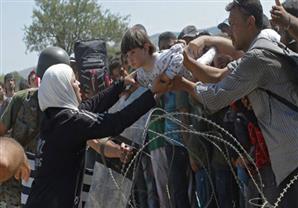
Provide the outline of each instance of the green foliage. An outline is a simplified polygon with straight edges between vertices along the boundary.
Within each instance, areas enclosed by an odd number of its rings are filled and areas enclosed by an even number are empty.
[[[0,82],[4,83],[4,76],[6,75],[2,74],[0,76]]]
[[[121,56],[121,52],[120,52],[118,47],[109,47],[108,45],[107,50],[109,56],[109,60],[116,58],[119,58],[119,60]]]
[[[101,38],[107,41],[114,42],[117,46],[120,42],[123,34],[127,28],[129,20],[129,16],[121,16],[118,14],[112,14],[109,10],[105,10],[94,0],[35,0],[37,8],[33,9],[32,21],[32,25],[24,27],[25,35],[24,40],[28,51],[36,51],[38,52],[50,45],[55,45],[63,48],[70,54],[72,53],[74,44],[76,40],[82,40],[97,39]]]

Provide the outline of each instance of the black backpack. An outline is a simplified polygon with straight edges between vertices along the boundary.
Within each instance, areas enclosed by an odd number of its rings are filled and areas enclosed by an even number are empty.
[[[296,53],[291,50],[286,46],[283,44],[279,42],[274,42],[265,38],[259,38],[255,43],[252,48],[253,49],[263,49],[271,52],[277,55],[284,57],[291,65],[293,69],[293,73],[298,76],[298,53]],[[298,112],[298,106],[297,106],[286,99],[266,89],[260,88],[258,89],[260,89],[267,92],[268,94],[284,104],[294,111]]]
[[[106,87],[109,83],[108,71],[107,54],[106,44],[105,41],[99,39],[97,40],[87,40],[77,41],[74,46],[74,50],[76,61],[78,65],[79,71],[79,79],[82,88],[85,93],[94,95],[95,94]]]

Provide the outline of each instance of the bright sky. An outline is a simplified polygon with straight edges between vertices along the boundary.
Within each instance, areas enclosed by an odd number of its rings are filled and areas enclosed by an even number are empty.
[[[151,35],[165,31],[173,31],[177,32],[181,31],[184,26],[192,24],[197,26],[200,29],[215,26],[226,18],[228,14],[225,10],[225,6],[232,0],[155,0],[98,0],[104,9],[108,9],[113,13],[117,13],[121,15],[130,15],[130,26],[138,23],[143,24],[146,28],[149,34]],[[0,0],[0,74],[7,73],[13,71],[17,71],[34,66],[37,62],[38,54],[26,52],[26,48],[23,40],[24,34],[24,25],[30,25],[32,13],[35,3],[33,0]],[[268,16],[270,8],[274,4],[275,0],[261,0],[265,14]]]

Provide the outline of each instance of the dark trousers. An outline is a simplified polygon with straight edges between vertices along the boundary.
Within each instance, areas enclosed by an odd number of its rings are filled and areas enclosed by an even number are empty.
[[[275,203],[277,198],[279,194],[279,189],[276,184],[275,179],[275,177],[272,169],[270,165],[267,165],[259,169],[263,184],[261,186],[259,179],[256,174],[254,178],[258,185],[261,189],[267,201],[272,205]],[[246,200],[247,204],[247,208],[255,208],[256,206],[250,202],[252,202],[257,204],[261,204],[263,203],[261,199],[261,197],[251,178],[248,181],[246,192],[247,194],[247,198]],[[258,198],[261,200],[253,200],[256,199]]]
[[[298,206],[298,180],[295,180],[292,185],[288,189],[284,196],[281,200],[278,207],[285,208],[297,208]],[[294,177],[298,175],[298,168],[290,174],[279,186],[280,192],[280,193],[284,192],[282,191],[288,186],[286,185],[292,183],[290,182]]]
[[[240,207],[236,204],[238,204],[238,198],[239,194],[238,193],[239,191],[232,173],[230,169],[228,168],[224,168],[226,169],[214,169],[213,172],[215,180],[215,185],[217,200],[218,206],[221,208],[227,208]]]
[[[152,171],[152,168],[150,158],[146,157],[141,157],[140,160],[141,160],[139,164],[137,169],[134,183],[133,194],[131,197],[132,201],[133,202],[126,207],[128,208],[132,207],[149,208],[153,208],[158,207],[158,199],[155,187],[155,183]]]
[[[212,197],[212,193],[214,185],[214,183],[212,187],[211,182],[213,183],[212,179],[211,172],[206,170],[205,168],[202,168],[195,172],[196,194],[197,192],[198,202],[198,208],[211,207],[213,201]]]
[[[188,155],[187,151],[184,147],[173,145],[168,145],[167,144],[166,149],[167,158],[169,166],[169,170],[168,174],[169,181],[168,185],[169,185],[170,200],[171,208],[189,208],[190,206],[190,201],[188,196],[188,192],[189,178],[187,174],[188,171],[190,166],[189,163]]]

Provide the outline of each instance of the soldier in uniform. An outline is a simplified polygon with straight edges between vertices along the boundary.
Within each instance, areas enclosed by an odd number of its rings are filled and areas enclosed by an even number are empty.
[[[5,135],[10,129],[11,131],[10,136],[20,143],[26,152],[30,152],[34,154],[36,150],[36,139],[39,133],[39,117],[40,112],[37,97],[37,87],[20,91],[16,93],[0,118],[0,136]],[[41,78],[47,68],[55,64],[63,63],[70,65],[70,59],[66,51],[58,47],[48,47],[42,51],[38,59],[37,72],[37,76]],[[21,193],[22,189],[21,182],[13,178],[0,185],[0,208],[10,208],[21,207]]]

